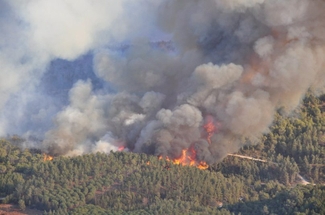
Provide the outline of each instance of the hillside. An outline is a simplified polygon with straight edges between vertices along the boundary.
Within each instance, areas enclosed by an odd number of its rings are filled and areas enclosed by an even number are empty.
[[[48,214],[226,214],[325,214],[325,166],[325,114],[323,106],[325,99],[324,95],[319,98],[309,94],[304,101],[304,105],[296,113],[295,118],[282,116],[279,112],[269,134],[264,135],[257,145],[244,147],[236,156],[228,156],[220,163],[212,165],[206,170],[201,170],[195,167],[183,166],[150,155],[127,152],[118,152],[90,154],[74,157],[55,157],[52,161],[38,150],[24,150],[17,148],[14,143],[20,140],[14,138],[0,141],[0,197],[4,197],[3,203],[12,203],[17,205],[22,209],[28,208],[41,210]],[[301,177],[305,178],[310,184],[302,183]]]

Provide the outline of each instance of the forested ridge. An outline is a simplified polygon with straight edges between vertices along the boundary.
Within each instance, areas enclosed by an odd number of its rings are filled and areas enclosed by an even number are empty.
[[[0,197],[4,197],[2,202],[17,204],[23,210],[27,207],[42,210],[46,214],[226,214],[325,214],[325,96],[317,97],[309,93],[304,100],[304,104],[291,116],[285,116],[280,109],[269,133],[263,136],[258,144],[244,147],[238,154],[248,156],[268,162],[262,162],[228,155],[221,163],[211,165],[207,170],[200,170],[195,167],[177,165],[165,160],[160,160],[155,156],[125,152],[118,152],[90,154],[74,157],[56,157],[52,160],[44,160],[44,154],[37,150],[22,149],[17,147],[15,143],[20,141],[18,137],[3,139],[0,143]],[[311,184],[303,185],[300,177],[304,177]]]

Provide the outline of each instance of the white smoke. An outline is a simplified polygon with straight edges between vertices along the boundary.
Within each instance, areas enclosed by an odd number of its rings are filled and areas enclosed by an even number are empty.
[[[17,133],[22,134],[27,131],[19,126],[13,126],[13,123],[22,124],[26,121],[33,122],[24,116],[32,114],[28,110],[28,104],[20,100],[27,97],[29,100],[42,101],[38,108],[44,110],[50,106],[54,106],[52,98],[44,98],[44,95],[36,88],[51,61],[58,58],[68,60],[72,60],[98,47],[104,46],[115,41],[123,41],[129,38],[129,31],[134,25],[140,28],[144,27],[140,18],[136,21],[137,14],[132,14],[133,6],[139,7],[140,1],[114,1],[100,0],[96,1],[84,0],[49,0],[45,1],[33,0],[19,0],[15,1],[7,0],[0,0],[0,63],[1,67],[0,76],[0,104],[1,116],[0,135],[5,135],[8,133]],[[46,118],[48,122],[54,112],[50,110]],[[147,33],[149,29],[137,34],[139,36]],[[149,9],[152,4],[145,4],[147,6],[143,10]]]
[[[237,150],[246,143],[256,141],[268,128],[272,124],[274,112],[280,108],[289,113],[297,107],[308,89],[323,90],[325,77],[325,2],[320,0],[253,0],[195,0],[127,1],[112,2],[107,0],[92,1],[88,0],[76,1],[71,0],[43,1],[30,0],[13,2],[2,1],[5,6],[11,10],[4,16],[12,22],[1,22],[1,28],[7,32],[1,41],[0,60],[10,78],[0,86],[0,94],[4,105],[14,92],[36,86],[47,64],[54,58],[74,59],[90,50],[94,53],[93,67],[97,76],[115,88],[118,93],[109,93],[104,89],[94,91],[91,81],[79,81],[70,91],[70,104],[62,109],[55,117],[53,129],[46,132],[42,148],[54,154],[67,154],[71,155],[91,152],[117,150],[121,145],[133,151],[178,157],[183,149],[194,147],[197,151],[197,158],[212,163]],[[210,116],[218,128],[214,131],[210,145],[203,125]],[[108,48],[113,42],[128,43],[127,48],[121,52]],[[170,40],[153,43],[158,34],[160,38]],[[16,40],[24,41],[24,45],[17,49]],[[35,116],[41,117],[45,113],[43,108]],[[9,36],[8,31],[13,32],[13,37]]]

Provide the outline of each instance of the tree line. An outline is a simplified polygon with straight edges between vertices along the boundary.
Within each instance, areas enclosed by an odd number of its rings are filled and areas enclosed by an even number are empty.
[[[295,114],[295,118],[286,116],[279,111],[269,133],[260,138],[259,144],[243,147],[238,154],[246,155],[270,161],[271,162],[261,162],[228,156],[220,163],[212,165],[206,170],[200,170],[194,167],[177,165],[150,155],[121,152],[113,152],[109,154],[99,153],[73,157],[57,157],[50,161],[44,161],[44,155],[38,150],[21,149],[14,144],[20,141],[17,137],[0,140],[0,197],[3,197],[3,202],[17,204],[22,209],[28,207],[44,211],[44,214],[220,214],[224,215],[241,214],[325,214],[325,188],[323,184],[325,180],[325,132],[325,115],[324,110],[325,96],[317,97],[311,94],[304,99],[304,104]],[[299,173],[312,183],[306,186],[299,184]]]

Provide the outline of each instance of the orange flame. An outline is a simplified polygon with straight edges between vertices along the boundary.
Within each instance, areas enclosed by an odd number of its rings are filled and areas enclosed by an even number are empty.
[[[45,161],[49,161],[53,160],[53,157],[49,155],[44,153],[43,156],[43,160]]]
[[[194,146],[193,145],[187,149],[183,149],[181,155],[177,158],[171,159],[167,156],[158,155],[158,159],[160,160],[164,158],[167,161],[171,161],[173,164],[185,166],[194,166],[198,168],[199,169],[204,170],[208,168],[210,166],[204,161],[198,161],[197,158],[197,153]],[[205,119],[206,123],[203,127],[205,132],[201,134],[203,138],[205,136],[209,144],[211,144],[211,139],[215,132],[216,133],[220,125],[219,123],[214,120],[213,116],[209,115],[207,115]]]
[[[167,161],[171,161],[173,164],[185,166],[194,166],[198,168],[203,170],[208,168],[210,166],[205,162],[204,161],[198,162],[196,159],[196,152],[194,148],[192,147],[188,148],[190,149],[183,149],[180,157],[174,159],[170,159],[167,155],[165,158]],[[162,158],[162,156],[158,156],[158,159],[161,160]]]
[[[208,168],[209,166],[206,162],[202,161],[198,164],[197,168],[202,169],[200,170],[204,170]]]
[[[210,145],[211,143],[211,138],[216,131],[217,129],[215,125],[214,126],[213,117],[211,116],[207,116],[206,120],[207,122],[203,127],[205,130],[207,134],[207,140]]]
[[[186,165],[186,156],[187,152],[186,150],[182,150],[182,154],[181,157],[177,158],[172,161],[174,164],[181,165],[179,164],[183,165]]]

